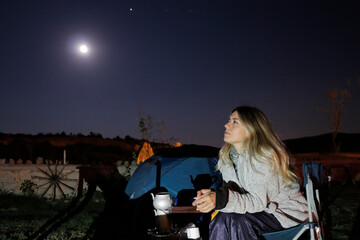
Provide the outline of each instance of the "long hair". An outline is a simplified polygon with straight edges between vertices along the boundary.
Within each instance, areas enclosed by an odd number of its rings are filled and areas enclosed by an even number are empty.
[[[246,130],[249,134],[249,138],[244,143],[244,148],[247,149],[250,157],[250,162],[253,167],[253,160],[261,161],[264,159],[268,160],[274,171],[280,173],[284,182],[289,185],[297,180],[297,177],[289,168],[290,159],[283,143],[275,132],[270,122],[264,113],[255,107],[245,106],[241,106],[234,109],[231,113],[237,112],[242,123]],[[230,152],[233,145],[226,143],[221,149],[219,153],[219,158],[222,164],[232,164],[230,157]]]

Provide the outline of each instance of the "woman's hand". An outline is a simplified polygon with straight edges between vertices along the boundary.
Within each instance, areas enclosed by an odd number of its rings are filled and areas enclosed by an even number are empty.
[[[210,189],[203,189],[197,192],[197,197],[193,198],[196,200],[191,204],[194,206],[196,206],[196,209],[201,212],[206,213],[207,213],[214,209],[216,205],[216,193],[211,191]]]

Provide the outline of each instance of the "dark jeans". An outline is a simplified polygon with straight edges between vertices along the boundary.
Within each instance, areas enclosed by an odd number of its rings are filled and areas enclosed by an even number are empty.
[[[262,234],[270,232],[282,230],[283,228],[277,219],[273,215],[263,211],[264,212],[250,213],[241,214],[233,213],[225,213],[219,212],[216,216],[211,222],[209,226],[209,240],[257,240]]]

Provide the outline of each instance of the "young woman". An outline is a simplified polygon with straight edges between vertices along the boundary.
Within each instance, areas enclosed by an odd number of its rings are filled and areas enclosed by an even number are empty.
[[[198,192],[193,205],[201,212],[207,213],[215,209],[219,212],[209,225],[211,240],[240,239],[248,240],[257,239],[261,234],[280,230],[297,225],[307,219],[307,203],[300,191],[296,176],[289,168],[289,157],[282,142],[274,131],[269,121],[263,112],[256,108],[247,106],[242,106],[234,109],[225,128],[224,138],[225,144],[220,151],[217,168],[222,174],[224,182],[223,186],[213,191],[209,189],[203,189]]]

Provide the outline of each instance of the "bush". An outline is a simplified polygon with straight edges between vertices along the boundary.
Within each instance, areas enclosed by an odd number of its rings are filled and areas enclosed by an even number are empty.
[[[30,180],[24,180],[21,185],[20,189],[23,195],[24,194],[26,196],[34,196],[35,190],[35,188],[38,186]]]

